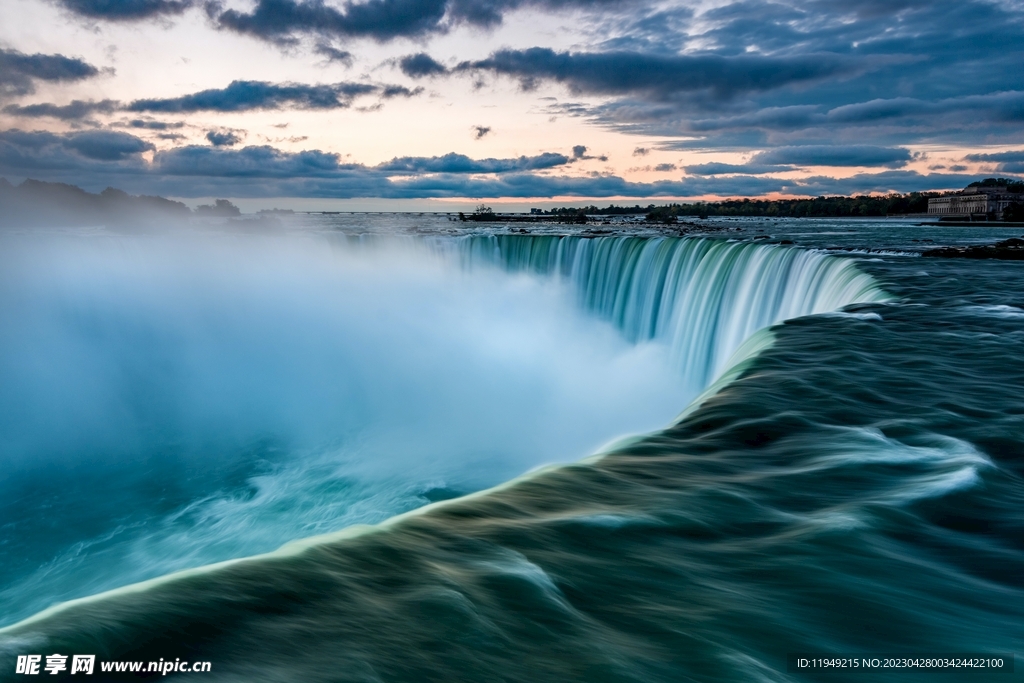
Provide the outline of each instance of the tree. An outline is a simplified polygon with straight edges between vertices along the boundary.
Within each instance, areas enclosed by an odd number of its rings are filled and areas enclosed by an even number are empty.
[[[1024,222],[1024,203],[1020,202],[1013,202],[1003,210],[1003,220],[1007,222]]]

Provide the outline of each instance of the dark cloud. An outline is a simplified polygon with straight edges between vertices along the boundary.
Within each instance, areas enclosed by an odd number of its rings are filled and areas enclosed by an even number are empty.
[[[634,183],[612,175],[604,175],[581,177],[552,176],[518,173],[490,179],[479,179],[462,176],[442,176],[424,177],[396,181],[391,184],[389,196],[402,197],[543,197],[568,196],[601,198],[606,197],[688,197],[704,195],[712,190],[707,182],[661,181],[650,183]],[[717,189],[730,195],[753,196],[782,189],[785,183],[768,179],[735,177],[717,185]]]
[[[690,175],[710,176],[732,174],[762,175],[772,173],[790,171],[795,170],[790,166],[755,164],[733,164],[712,162],[701,164],[684,166],[684,170]]]
[[[800,194],[816,196],[825,195],[849,195],[875,192],[879,193],[961,189],[971,182],[979,180],[978,176],[953,173],[941,174],[937,173],[921,174],[914,171],[905,171],[895,170],[876,173],[864,173],[845,178],[834,178],[826,176],[815,176],[796,181],[795,185],[802,189]]]
[[[905,166],[913,157],[907,149],[862,145],[804,145],[800,146],[783,146],[757,153],[744,164],[719,163],[715,162],[686,166],[685,171],[690,175],[711,176],[731,174],[742,174],[757,175],[793,171],[801,167],[814,166],[849,167],[878,167],[899,168]]]
[[[984,153],[970,154],[964,157],[965,161],[980,162],[1024,162],[1024,150],[1018,150],[995,153]]]
[[[314,47],[316,53],[325,56],[329,61],[341,63],[349,67],[353,60],[353,56],[351,52],[340,50],[327,43],[321,42]]]
[[[964,160],[973,162],[996,163],[995,170],[1002,173],[1024,173],[1024,150],[1023,150],[996,153],[972,154],[966,156]]]
[[[132,128],[154,130],[161,130],[178,129],[184,127],[184,122],[167,122],[145,119],[133,119],[124,124]]]
[[[398,63],[401,70],[404,74],[412,78],[420,78],[430,76],[443,75],[448,73],[448,68],[425,53],[409,55],[401,58]]]
[[[878,99],[836,107],[828,111],[824,121],[835,124],[856,124],[875,123],[893,119],[903,119],[917,117],[934,117],[940,115],[974,113],[983,112],[994,118],[1006,121],[1024,121],[1024,92],[1016,91],[1007,91],[983,95],[975,95],[930,101],[906,97],[887,99]]]
[[[0,49],[0,95],[22,95],[34,92],[34,81],[61,82],[77,81],[95,76],[100,72],[97,68],[84,61],[62,55],[27,54],[14,50]]]
[[[1024,121],[1024,91],[1008,91],[986,95],[976,95],[928,101],[912,98],[877,99],[828,109],[820,105],[798,105],[766,108],[746,113],[709,115],[705,111],[686,118],[677,111],[671,114],[676,120],[662,118],[669,115],[665,107],[624,100],[595,109],[576,112],[576,116],[595,116],[599,119],[618,121],[620,128],[631,131],[676,136],[688,136],[689,140],[667,143],[662,147],[674,149],[746,149],[777,144],[871,141],[879,143],[904,144],[923,141],[962,142],[992,141],[993,136],[1008,144],[1020,138],[1020,123]],[[647,120],[625,123],[625,119],[637,119],[639,114],[645,115]]]
[[[39,131],[30,132],[14,129],[0,132],[0,168],[26,173],[42,170],[80,174],[96,167],[92,162],[102,162],[101,166],[116,171],[127,168],[138,169],[141,164],[140,153],[155,149],[151,143],[129,134],[115,131],[99,130],[68,133],[62,135]]]
[[[864,144],[896,146],[919,143],[962,144],[1024,144],[1024,90],[1016,76],[1024,59],[1024,5],[976,0],[906,0],[889,5],[872,0],[734,0],[702,12],[672,2],[649,8],[638,7],[615,26],[614,37],[596,45],[583,61],[572,54],[523,50],[499,52],[478,65],[522,79],[527,86],[541,80],[559,81],[579,91],[612,96],[611,100],[560,111],[629,133],[680,139],[677,148],[731,151],[817,144]],[[638,55],[635,84],[630,84],[629,60],[619,60],[617,55]],[[667,66],[678,63],[693,65],[677,83]],[[819,78],[813,64],[820,62],[827,77]]]
[[[233,131],[208,131],[205,138],[215,147],[234,146],[241,142],[242,138]]]
[[[170,15],[179,14],[192,5],[191,0],[60,0],[60,4],[72,12],[89,18],[116,21],[127,21],[144,19],[162,15]]]
[[[531,48],[524,50],[500,50],[484,60],[464,62],[457,67],[458,71],[482,70],[517,78],[529,89],[538,80],[550,80],[567,84],[574,92],[612,95],[641,94],[658,99],[696,91],[707,91],[717,97],[730,97],[743,93],[762,91],[849,74],[863,67],[852,61],[835,54],[809,54],[796,57],[696,55],[666,55],[631,52],[559,52],[546,48]]]
[[[319,0],[256,0],[255,7],[247,12],[232,9],[224,10],[218,2],[207,3],[207,11],[220,28],[279,43],[294,43],[299,34],[313,34],[352,38],[369,38],[379,41],[418,37],[446,32],[458,23],[487,28],[500,24],[506,13],[524,7],[535,7],[553,10],[600,9],[620,11],[626,6],[647,4],[647,0],[366,0],[362,2],[346,1],[334,7]]]
[[[596,159],[602,161],[607,161],[608,157],[604,155],[597,156],[587,155],[588,147],[581,145],[575,145],[572,149],[573,156],[572,161],[583,160],[591,160]]]
[[[866,145],[805,145],[781,147],[755,154],[751,160],[751,164],[803,166],[831,166],[835,167],[880,166],[895,168],[905,166],[911,159],[911,153],[903,148]]]
[[[413,97],[420,94],[425,90],[421,87],[411,89],[400,85],[386,85],[380,91],[381,97],[385,99],[390,99],[396,97]]]
[[[648,155],[650,151],[648,148],[640,147],[636,147],[633,151],[633,156],[644,156]]]
[[[439,157],[408,157],[396,158],[375,167],[379,170],[387,172],[414,173],[448,173],[452,174],[471,173],[479,174],[516,172],[546,169],[564,165],[570,162],[570,158],[562,154],[546,153],[531,157],[521,156],[517,158],[499,159],[492,158],[476,160],[460,154],[450,153]]]
[[[492,132],[492,128],[488,126],[477,125],[472,127],[475,132],[475,139],[479,140]]]
[[[186,146],[158,152],[154,155],[153,172],[157,174],[192,177],[252,178],[329,177],[360,166],[342,164],[338,154],[321,152],[317,150],[287,153],[268,146],[251,146],[236,150],[196,146]]]
[[[657,164],[654,168],[654,171],[659,172],[669,172],[677,170],[676,164],[668,163]]]
[[[292,0],[257,0],[255,8],[249,14],[232,9],[214,14],[217,25],[222,28],[274,41],[287,41],[296,33],[308,32],[349,37],[368,37],[385,41],[397,37],[422,35],[437,30],[446,11],[446,0],[370,0],[360,3],[347,3],[340,9],[315,0],[308,2],[296,2]]]
[[[120,161],[136,156],[145,151],[153,150],[154,146],[150,143],[129,134],[120,132],[98,130],[68,134],[64,139],[64,145],[88,159],[104,161]]]
[[[182,113],[201,111],[215,111],[230,112],[289,107],[308,109],[332,109],[349,107],[355,97],[377,93],[386,94],[389,88],[397,87],[398,91],[391,90],[391,96],[398,94],[416,94],[400,86],[383,86],[361,83],[348,82],[326,85],[311,85],[291,83],[275,84],[259,81],[234,81],[225,88],[207,90],[175,98],[137,100],[126,106],[129,111],[168,112]]]
[[[58,105],[50,103],[42,103],[23,106],[11,105],[4,107],[3,112],[10,114],[25,117],[49,117],[64,120],[81,120],[95,113],[109,114],[115,111],[120,107],[120,103],[113,100],[92,101],[74,100],[66,105]]]

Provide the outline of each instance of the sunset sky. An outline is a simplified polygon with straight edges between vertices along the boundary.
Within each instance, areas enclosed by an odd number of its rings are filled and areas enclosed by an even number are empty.
[[[17,184],[26,178],[72,183],[95,192],[108,186],[187,200],[224,196],[259,206],[382,208],[442,208],[478,200],[544,206],[575,200],[611,201],[836,194],[957,188],[986,175],[1021,177],[1024,165],[1024,3],[981,0],[871,0],[655,2],[640,0],[248,0],[4,0],[0,6],[0,175]]]

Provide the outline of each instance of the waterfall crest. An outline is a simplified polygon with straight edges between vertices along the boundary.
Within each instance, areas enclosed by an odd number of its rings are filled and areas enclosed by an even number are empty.
[[[832,311],[851,304],[881,301],[891,298],[870,275],[860,271],[853,261],[797,248],[702,238],[580,237],[569,236],[477,235],[447,242],[467,269],[488,263],[513,271],[526,271],[563,278],[575,287],[581,306],[616,325],[630,341],[662,340],[670,346],[673,360],[691,391],[699,392],[728,368],[733,355],[756,331],[790,318]]]

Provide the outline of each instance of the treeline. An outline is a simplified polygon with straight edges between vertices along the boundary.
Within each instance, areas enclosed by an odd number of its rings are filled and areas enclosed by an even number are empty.
[[[114,188],[108,188],[97,194],[90,193],[74,185],[44,182],[30,179],[14,186],[4,178],[0,178],[0,225],[29,227],[34,226],[141,225],[185,221],[194,218],[232,218],[240,215],[240,209],[227,200],[219,199],[213,204],[200,206],[194,211],[183,203],[157,196],[135,196]]]
[[[861,196],[851,197],[837,196],[806,199],[755,200],[747,199],[716,202],[698,202],[690,204],[672,204],[653,208],[646,214],[649,220],[668,220],[679,217],[739,216],[790,217],[874,217],[923,213],[928,213],[928,198],[940,196],[939,192],[913,193],[904,194],[895,193],[883,196]]]
[[[676,203],[666,205],[620,206],[612,204],[602,209],[594,205],[580,207],[561,207],[537,213],[549,215],[645,215],[648,220],[671,222],[680,217],[738,216],[793,217],[872,217],[927,213],[929,198],[951,194],[947,192],[913,192],[905,194],[893,193],[882,196],[822,196],[811,199],[781,199],[777,200],[743,199],[708,202]],[[1009,193],[1024,194],[1024,181],[1002,178],[988,178],[971,183],[968,187],[1006,187]]]
[[[1006,187],[1009,194],[1024,194],[1024,181],[1004,178],[988,178],[981,181],[976,181],[969,184],[966,188],[979,187]]]
[[[636,205],[632,207],[620,207],[612,204],[602,209],[594,205],[582,207],[560,207],[545,211],[537,210],[532,210],[532,212],[545,215],[550,215],[561,216],[582,214],[587,215],[641,215],[646,214],[658,207],[653,204],[643,207]]]
[[[812,199],[790,199],[772,200],[742,199],[711,202],[675,203],[664,205],[650,204],[646,206],[618,206],[614,204],[601,208],[594,205],[579,207],[560,207],[541,212],[545,215],[565,216],[570,215],[644,215],[650,220],[660,221],[674,217],[741,216],[812,217],[849,217],[898,215],[918,213],[927,213],[928,197],[941,196],[939,192],[913,193],[904,194],[895,193],[883,196],[831,197],[819,197]]]

